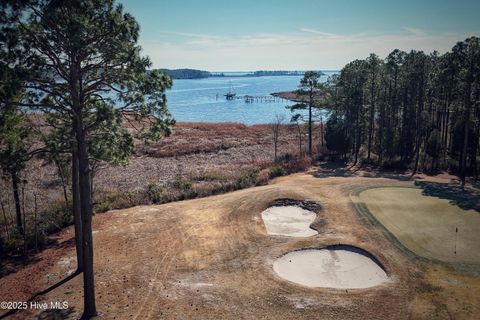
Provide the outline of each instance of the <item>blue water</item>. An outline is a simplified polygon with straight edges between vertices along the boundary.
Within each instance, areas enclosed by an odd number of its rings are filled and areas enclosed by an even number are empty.
[[[246,103],[242,100],[227,101],[223,95],[229,91],[230,82],[237,96],[249,95],[254,96],[267,96],[274,92],[297,90],[301,76],[269,76],[267,77],[225,77],[198,79],[174,80],[172,89],[167,91],[168,106],[170,111],[177,122],[239,122],[247,125],[272,122],[277,114],[284,115],[286,123],[290,120],[292,113],[284,107],[294,103],[282,99],[278,102],[260,102]],[[322,76],[321,81],[326,81],[327,76]]]

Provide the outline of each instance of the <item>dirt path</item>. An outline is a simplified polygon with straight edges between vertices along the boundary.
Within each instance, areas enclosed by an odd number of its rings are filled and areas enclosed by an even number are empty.
[[[156,206],[147,206],[109,212],[94,218],[105,222],[96,224],[94,234],[97,308],[102,319],[340,319],[380,319],[437,318],[472,319],[479,314],[480,278],[459,274],[443,266],[429,264],[407,256],[390,243],[381,230],[369,224],[353,208],[350,198],[351,189],[357,186],[410,184],[392,179],[349,177],[316,178],[307,174],[298,174],[277,179],[272,185],[247,189],[223,195]],[[318,248],[338,243],[358,246],[372,253],[385,266],[389,279],[385,284],[369,289],[339,290],[335,289],[307,288],[280,279],[272,269],[273,260],[289,251],[301,248]],[[313,225],[320,234],[307,238],[268,236],[260,215],[277,198],[307,199],[320,202],[323,208]],[[75,264],[74,248],[64,248],[45,268],[29,275],[34,281],[32,290],[42,290],[67,275]],[[42,301],[67,301],[71,307],[68,311],[58,312],[63,317],[74,319],[82,313],[82,277],[76,277],[42,297]],[[10,300],[14,289],[5,285],[21,277],[27,277],[26,273],[19,272],[0,278],[0,300]],[[29,310],[17,313],[13,318],[25,319],[41,312]],[[15,299],[28,299],[28,293],[15,294]]]

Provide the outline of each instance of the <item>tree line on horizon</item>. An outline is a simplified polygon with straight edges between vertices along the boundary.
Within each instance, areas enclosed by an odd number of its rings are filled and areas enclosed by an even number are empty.
[[[374,164],[393,169],[411,169],[415,172],[421,170],[433,172],[438,169],[447,170],[459,175],[464,185],[466,175],[477,175],[480,150],[480,38],[472,37],[456,44],[449,52],[442,54],[435,52],[429,54],[414,50],[407,52],[396,49],[383,60],[373,53],[367,59],[351,61],[336,75],[332,76],[327,83],[317,84],[316,89],[322,98],[317,107],[327,106],[330,111],[325,137],[328,149],[335,151],[356,164],[360,161],[364,164]]]
[[[173,79],[202,79],[212,77],[228,77],[224,72],[212,72],[201,70],[188,68],[172,69],[162,68],[158,70],[168,75]],[[299,71],[277,70],[257,70],[259,71],[249,72],[241,75],[244,76],[254,77],[273,76],[301,76],[305,74],[305,71]],[[322,71],[318,71],[319,74],[323,75]]]

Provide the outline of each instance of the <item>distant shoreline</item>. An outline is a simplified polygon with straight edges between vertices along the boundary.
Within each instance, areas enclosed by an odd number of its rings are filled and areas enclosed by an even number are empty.
[[[212,72],[203,70],[193,69],[183,68],[185,69],[166,69],[164,68],[159,70],[170,76],[173,79],[193,79],[216,78],[226,78],[249,77],[279,76],[302,76],[308,71],[290,70],[262,70],[242,72],[241,71],[235,72],[237,71]],[[317,70],[320,75],[326,75],[323,71]]]
[[[279,97],[290,101],[297,102],[305,102],[307,101],[294,91],[286,91],[282,92],[277,92],[271,93],[272,96]]]

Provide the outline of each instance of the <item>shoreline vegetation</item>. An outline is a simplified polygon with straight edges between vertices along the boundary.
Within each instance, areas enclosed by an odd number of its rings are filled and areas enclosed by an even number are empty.
[[[306,170],[313,163],[306,155],[306,127],[292,124],[280,124],[277,133],[277,149],[278,157],[276,162],[273,141],[273,124],[248,125],[237,123],[208,123],[180,122],[175,125],[171,135],[156,142],[146,142],[136,139],[134,143],[134,151],[126,165],[114,165],[101,161],[94,164],[92,174],[93,205],[94,213],[98,213],[141,205],[158,204],[203,197],[255,186],[268,184],[269,180],[279,176]],[[22,173],[23,184],[19,191],[26,219],[26,229],[29,235],[24,248],[21,241],[12,237],[3,243],[4,257],[23,259],[24,251],[39,250],[51,244],[50,235],[60,231],[74,222],[71,210],[70,179],[61,179],[69,169],[40,158],[31,158]],[[15,207],[13,199],[9,194],[10,185],[3,179],[0,183],[0,200],[5,213],[8,229],[13,231],[15,223]],[[30,115],[31,127],[45,131],[45,122],[40,114]],[[14,271],[7,265],[0,264],[0,277]],[[320,152],[320,128],[316,125],[314,138],[318,143],[316,151]],[[127,120],[122,126],[129,131],[133,131],[136,124]],[[31,143],[40,146],[43,142],[32,139]],[[42,219],[41,223],[34,223],[35,219]],[[1,233],[7,238],[2,227]],[[299,137],[302,143],[299,150]]]
[[[170,76],[173,79],[201,79],[213,77],[252,77],[275,76],[303,76],[306,71],[302,71],[274,70],[261,70],[250,72],[211,72],[203,70],[191,69],[187,68],[177,69],[169,69],[163,68],[158,70]],[[320,71],[316,71],[322,75],[324,74]]]
[[[309,101],[308,96],[300,94],[295,90],[291,91],[289,91],[277,92],[271,93],[272,96],[282,98],[293,102],[306,103]],[[314,101],[316,102],[320,101],[322,97],[320,93],[317,93],[314,97]]]

